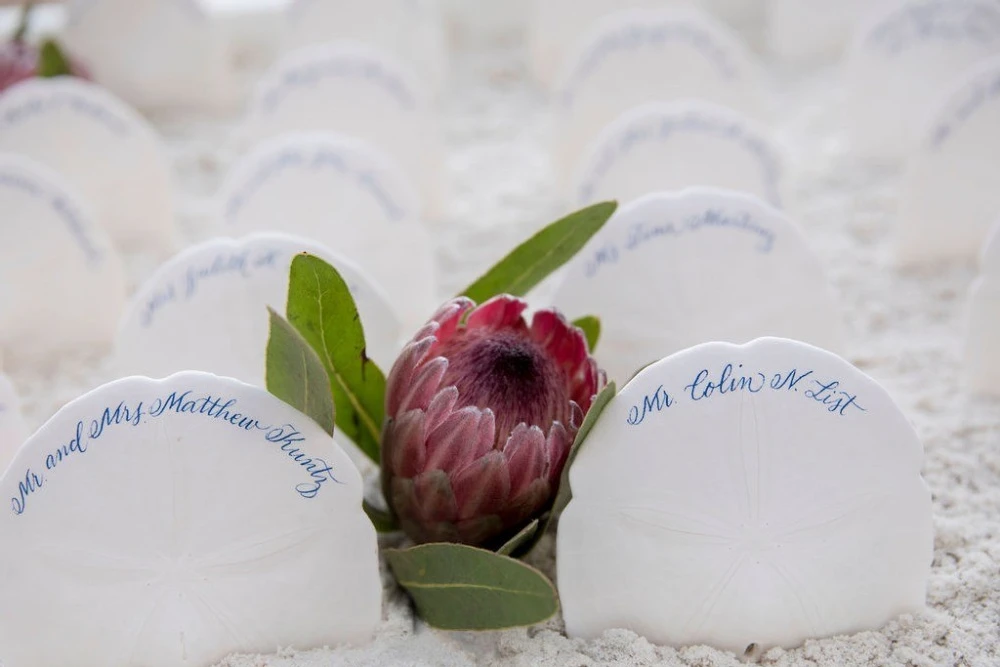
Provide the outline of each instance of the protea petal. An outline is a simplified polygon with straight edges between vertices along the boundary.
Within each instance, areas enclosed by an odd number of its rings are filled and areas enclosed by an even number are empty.
[[[457,501],[447,475],[442,470],[431,470],[414,477],[414,496],[420,518],[426,523],[455,521],[459,516]]]
[[[426,415],[425,426],[428,432],[433,431],[446,418],[450,415],[459,397],[457,387],[451,386],[439,390],[431,401],[426,410]]]
[[[452,413],[427,436],[427,457],[425,463],[426,468],[457,471],[471,463],[477,456],[472,444],[477,441],[483,415],[481,410],[473,406],[468,406]]]
[[[394,446],[384,448],[383,465],[392,476],[412,477],[425,469],[426,454],[425,413],[421,410],[413,410],[401,414],[397,417],[387,421],[383,436],[384,442],[392,442]]]
[[[426,410],[437,393],[442,379],[448,367],[448,360],[442,357],[436,357],[422,363],[417,369],[407,391],[399,400],[397,409],[403,411],[415,409]]]
[[[510,482],[506,460],[502,452],[494,450],[473,462],[455,475],[452,487],[459,506],[459,519],[467,519],[482,515],[497,514],[507,502],[510,491]]]
[[[424,359],[435,342],[434,337],[425,337],[406,344],[386,379],[386,413],[391,416],[398,413],[404,397],[409,391],[412,378],[418,366]]]
[[[539,426],[530,426],[523,423],[515,427],[506,444],[503,451],[508,463],[512,495],[516,495],[523,488],[545,475],[548,462],[545,436]]]
[[[502,518],[505,525],[520,525],[542,511],[547,505],[553,489],[545,478],[532,480],[533,481],[510,498],[503,511]]]
[[[544,474],[552,488],[557,489],[562,471],[573,443],[573,436],[558,422],[554,422],[545,441],[546,458],[546,468]]]
[[[511,328],[523,328],[525,324],[521,315],[528,306],[526,301],[507,295],[499,295],[480,305],[469,315],[466,325],[467,329],[484,328],[492,329]]]

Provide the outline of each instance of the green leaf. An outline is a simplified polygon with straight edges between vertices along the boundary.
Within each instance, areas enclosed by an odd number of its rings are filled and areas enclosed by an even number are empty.
[[[501,555],[508,556],[512,556],[522,546],[530,542],[538,531],[540,523],[539,519],[534,519],[515,535],[500,547],[496,552]]]
[[[399,530],[399,526],[389,512],[380,509],[371,504],[367,500],[363,500],[363,509],[373,524],[377,532],[382,533],[394,532]]]
[[[524,553],[530,552],[537,544],[540,539],[548,530],[554,520],[559,516],[571,499],[571,491],[569,481],[569,472],[572,464],[601,414],[616,393],[616,384],[611,380],[595,398],[579,429],[572,445],[561,475],[558,489],[552,506],[545,519],[545,523],[528,546],[523,549]]]
[[[398,583],[410,594],[422,619],[432,626],[446,630],[490,630],[533,625],[549,619],[558,609],[558,598],[554,586],[543,574],[520,561],[482,549],[457,544],[435,543],[418,546],[403,550],[387,549],[385,555]]]
[[[51,39],[47,39],[42,44],[40,49],[37,70],[37,76],[47,78],[68,75],[72,74],[72,69],[68,59],[65,56],[62,50],[55,41]]]
[[[318,355],[292,325],[269,307],[270,333],[267,345],[266,360],[266,385],[269,392],[310,417],[332,436],[334,431],[335,415],[329,377]]]
[[[521,297],[551,273],[571,259],[606,222],[617,208],[617,203],[612,201],[595,204],[571,214],[550,224],[514,249],[460,294],[468,297],[479,304],[498,294],[505,293]]]
[[[588,343],[589,351],[593,353],[597,345],[601,331],[601,320],[597,317],[592,315],[588,315],[577,319],[572,322],[573,325],[583,330]]]
[[[367,358],[364,332],[356,305],[346,283],[334,267],[317,257],[304,253],[294,258],[291,266],[287,310],[288,320],[317,353],[328,375],[336,412],[336,427],[349,438],[373,461],[380,464],[380,441],[384,412],[385,376],[373,361]]]

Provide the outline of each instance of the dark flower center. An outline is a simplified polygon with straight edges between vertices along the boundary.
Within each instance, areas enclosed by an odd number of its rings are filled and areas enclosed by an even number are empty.
[[[439,349],[438,353],[449,359],[449,365],[441,386],[455,385],[459,392],[458,408],[469,405],[492,409],[496,418],[496,436],[498,444],[504,443],[513,428],[521,422],[538,426],[547,433],[553,421],[569,422],[569,401],[566,380],[561,369],[525,331],[472,329],[459,331]]]

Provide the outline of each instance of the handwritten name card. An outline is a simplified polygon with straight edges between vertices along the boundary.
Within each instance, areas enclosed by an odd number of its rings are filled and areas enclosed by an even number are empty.
[[[947,88],[922,129],[921,140],[908,160],[901,191],[896,240],[897,258],[904,263],[961,257],[971,258],[978,254],[989,230],[1000,211],[1000,192],[995,185],[1000,178],[1000,112],[1000,55],[981,63]]]
[[[371,356],[381,365],[390,365],[398,351],[400,324],[383,293],[354,264],[311,241],[276,233],[251,235],[241,240],[215,239],[189,248],[164,264],[134,295],[121,321],[115,345],[118,370],[123,374],[140,374],[158,378],[186,369],[208,371],[263,387],[265,378],[265,353],[269,330],[268,307],[285,314],[290,264],[294,256],[305,251],[320,257],[337,267],[350,287],[358,305]]]
[[[232,652],[271,652],[278,646],[306,648],[368,641],[381,618],[381,589],[375,531],[361,509],[362,479],[343,451],[318,425],[267,392],[226,378],[188,371],[160,381],[131,377],[105,385],[69,403],[25,443],[0,482],[5,511],[0,511],[0,541],[9,546],[0,552],[0,642],[6,667],[71,664],[104,667],[209,665]],[[53,641],[52,628],[59,628],[59,641]]]
[[[983,250],[981,263],[982,275],[970,286],[966,336],[964,352],[966,386],[973,392],[1000,396],[1000,347],[997,343],[1000,338],[1000,224],[996,224]]]
[[[22,156],[0,153],[0,209],[3,219],[0,225],[0,347],[9,361],[21,363],[42,362],[54,353],[81,346],[104,346],[112,341],[114,326],[125,301],[125,286],[122,266],[107,234],[97,224],[87,204],[58,174]]]
[[[598,356],[609,377],[623,383],[646,364],[691,345],[712,340],[740,343],[765,335],[793,337],[836,350],[843,344],[840,310],[818,260],[799,229],[782,214],[750,195],[700,188],[674,193],[653,193],[622,207],[566,268],[566,272],[551,301],[572,319],[593,311],[601,314],[603,329]]]
[[[555,105],[557,131],[556,158],[560,165],[571,168],[596,134],[625,111],[645,103],[695,98],[742,110],[752,117],[761,113],[759,69],[736,34],[708,15],[690,8],[622,11],[608,16],[598,22],[576,46],[556,84]]]
[[[168,254],[175,239],[170,168],[160,140],[150,124],[131,108],[99,86],[71,77],[51,79],[29,79],[6,90],[0,98],[0,150],[25,155],[58,172],[89,201],[100,225],[104,227],[118,246]]]
[[[626,112],[606,127],[590,145],[577,170],[570,189],[570,201],[580,206],[605,199],[629,200],[653,192],[676,190],[691,186],[713,186],[752,193],[778,207],[782,204],[783,155],[769,133],[761,126],[731,109],[699,101],[690,100],[670,103],[649,103]]]
[[[367,0],[363,2],[329,2],[325,0],[293,0],[285,11],[286,27],[285,41],[290,48],[345,39],[356,40],[393,54],[400,60],[411,64],[434,91],[441,91],[448,74],[448,55],[446,49],[442,8],[436,0]]]
[[[385,288],[392,302],[399,305],[406,321],[422,321],[433,306],[434,272],[430,234],[421,221],[421,208],[416,191],[390,158],[364,141],[328,134],[297,134],[278,137],[258,145],[230,172],[217,198],[225,232],[236,235],[257,231],[283,231],[314,240],[353,260]]]
[[[1000,5],[992,0],[908,0],[887,4],[866,21],[856,35],[847,57],[848,107],[855,150],[870,157],[889,159],[904,157],[918,136],[920,124],[941,91],[975,63],[1000,52]]]
[[[415,74],[387,53],[354,42],[337,42],[304,47],[286,55],[266,72],[255,87],[243,128],[244,137],[252,142],[290,132],[332,132],[366,141],[392,157],[418,186],[428,215],[437,216],[443,211],[445,203],[443,160],[429,97]]]
[[[0,475],[5,470],[17,451],[28,437],[28,431],[21,412],[20,401],[9,379],[0,372]]]
[[[715,342],[686,349],[643,370],[608,404],[568,474],[573,496],[560,521],[558,585],[568,634],[577,637],[596,637],[609,628],[628,628],[656,643],[682,645],[706,643],[741,655],[748,647],[797,646],[807,639],[877,628],[897,615],[922,611],[933,550],[931,495],[920,474],[924,450],[911,425],[882,387],[841,358],[808,345],[787,339],[763,338],[741,346]]]

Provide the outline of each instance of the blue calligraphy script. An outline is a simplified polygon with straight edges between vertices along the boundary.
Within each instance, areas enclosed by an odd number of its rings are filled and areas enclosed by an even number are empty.
[[[1000,96],[1000,73],[992,72],[985,81],[981,76],[970,89],[963,91],[963,97],[957,104],[952,112],[933,127],[931,133],[930,147],[934,150],[938,150],[953,133],[967,122],[970,117],[988,103],[995,103]]]
[[[905,4],[869,33],[865,43],[868,48],[889,57],[894,57],[928,41],[951,43],[976,43],[986,45],[1000,44],[1000,9],[992,2],[956,2],[952,0],[925,0]]]
[[[11,188],[36,199],[53,210],[66,226],[76,244],[83,252],[89,264],[96,266],[102,263],[104,254],[89,236],[87,227],[82,214],[66,197],[63,193],[53,190],[25,174],[14,171],[0,171],[0,188]]]
[[[104,127],[115,136],[126,137],[131,134],[131,126],[127,119],[98,102],[76,92],[61,90],[44,97],[36,96],[6,109],[0,118],[0,130],[7,129],[3,126],[12,126],[39,115],[60,109],[67,109],[93,120]]]
[[[599,183],[618,162],[638,147],[657,141],[666,141],[675,136],[687,134],[699,134],[711,136],[733,143],[755,159],[761,170],[765,185],[767,199],[776,206],[780,206],[778,183],[780,172],[780,159],[765,139],[740,122],[732,119],[711,117],[696,110],[692,110],[679,114],[654,114],[640,116],[618,136],[616,141],[606,143],[579,188],[578,197],[581,201],[591,201]]]
[[[135,427],[168,414],[193,415],[224,422],[230,426],[251,433],[262,433],[263,440],[272,445],[308,473],[308,481],[297,484],[294,490],[302,497],[308,499],[315,498],[326,482],[343,483],[335,478],[332,466],[321,458],[308,455],[303,447],[307,438],[293,424],[287,423],[277,426],[263,424],[255,416],[238,411],[238,399],[211,395],[197,395],[193,390],[175,391],[147,402],[120,402],[116,405],[107,407],[97,416],[89,420],[78,420],[71,436],[44,458],[44,467],[29,468],[19,478],[17,492],[11,499],[11,509],[16,516],[25,513],[29,497],[39,492],[48,482],[47,473],[57,469],[65,461],[71,461],[84,454],[112,428],[127,426]]]
[[[321,147],[308,152],[293,148],[287,148],[261,161],[252,175],[229,199],[226,205],[225,214],[227,221],[233,222],[247,203],[263,186],[279,175],[293,169],[312,170],[331,170],[339,173],[352,180],[374,200],[388,220],[396,222],[406,218],[408,213],[404,208],[387,190],[376,171],[351,164],[352,156],[328,147]]]
[[[794,368],[778,372],[745,371],[742,363],[727,363],[719,370],[701,369],[683,389],[681,395],[671,394],[661,384],[652,392],[643,397],[642,401],[630,406],[626,420],[629,425],[634,426],[642,423],[647,416],[671,408],[682,397],[693,402],[715,399],[732,394],[756,394],[766,391],[798,393],[813,404],[819,404],[829,413],[845,418],[857,412],[868,412],[858,401],[857,395],[844,389],[841,382],[836,379],[820,378],[814,370],[802,370]]]
[[[707,229],[732,230],[744,232],[758,239],[754,250],[761,254],[769,254],[773,249],[776,239],[776,233],[746,211],[727,211],[718,207],[713,207],[675,220],[665,219],[650,221],[643,220],[631,224],[628,230],[628,235],[622,251],[614,242],[608,242],[592,251],[584,260],[584,276],[590,278],[596,276],[603,266],[616,264],[624,252],[632,251],[652,241],[679,237]]]
[[[658,47],[670,43],[682,43],[692,48],[714,66],[724,80],[737,79],[737,71],[729,50],[715,41],[715,35],[704,27],[686,20],[673,18],[666,21],[643,24],[631,23],[605,35],[588,49],[578,60],[578,65],[571,75],[560,98],[561,105],[572,106],[574,99],[574,91],[604,60],[618,52],[633,51],[649,46]]]

